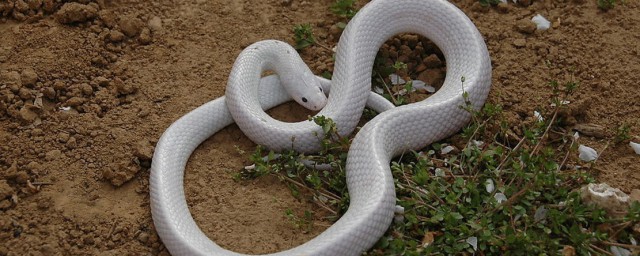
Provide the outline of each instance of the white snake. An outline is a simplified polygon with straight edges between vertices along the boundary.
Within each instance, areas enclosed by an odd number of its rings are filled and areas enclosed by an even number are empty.
[[[476,110],[480,108],[489,93],[491,74],[490,60],[483,38],[465,14],[445,0],[374,0],[361,9],[349,23],[338,43],[331,91],[325,107],[317,114],[332,118],[337,124],[340,135],[349,134],[357,125],[369,96],[373,63],[376,53],[385,40],[396,34],[407,32],[421,34],[433,41],[443,51],[447,64],[447,75],[443,86],[435,94],[420,102],[391,109],[380,114],[366,124],[356,135],[349,150],[346,170],[350,204],[346,213],[334,224],[315,238],[297,247],[272,255],[358,255],[372,247],[387,230],[393,218],[396,200],[393,179],[389,165],[391,158],[407,150],[419,149],[453,134],[469,121],[471,114],[459,107],[465,104],[463,91],[468,92],[468,99]],[[226,96],[207,103],[184,116],[171,125],[161,137],[156,147],[151,168],[150,187],[152,214],[156,230],[167,248],[173,255],[241,255],[222,248],[209,239],[198,227],[191,216],[185,198],[183,182],[184,170],[190,155],[200,143],[224,127],[236,121],[241,129],[255,142],[276,150],[293,148],[304,153],[318,150],[318,135],[323,131],[312,122],[286,123],[275,120],[264,113],[263,108],[270,108],[291,99],[279,83],[289,79],[283,74],[259,79],[263,69],[279,69],[276,63],[255,59],[261,56],[282,59],[280,55],[269,54],[276,41],[268,41],[247,47],[236,61],[229,79]],[[300,97],[303,92],[289,91],[295,99],[314,108],[324,104],[322,97],[310,96],[306,103]],[[315,90],[320,83],[314,81],[303,67],[302,85]],[[265,46],[265,51],[250,48]]]

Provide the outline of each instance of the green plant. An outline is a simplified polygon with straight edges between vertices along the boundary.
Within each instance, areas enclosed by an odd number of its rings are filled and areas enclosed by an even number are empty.
[[[300,50],[308,47],[312,45],[316,45],[321,47],[329,51],[333,51],[331,49],[324,45],[318,42],[314,36],[312,28],[310,24],[298,24],[293,27],[295,45],[294,48]]]
[[[616,133],[614,139],[614,143],[619,143],[627,141],[630,139],[631,139],[630,131],[631,127],[627,124],[623,124],[617,128]]]
[[[597,0],[597,3],[596,1],[598,8],[599,8],[606,11],[607,10],[614,8],[617,2],[617,0]]]
[[[313,221],[314,215],[312,211],[304,211],[304,214],[301,216],[296,215],[292,209],[286,209],[285,211],[285,215],[296,229],[301,229],[305,233],[307,233],[313,229]]]
[[[357,9],[354,7],[355,1],[356,0],[336,0],[336,2],[335,3],[331,5],[330,10],[335,14],[341,17],[349,19],[353,17],[357,13]]]
[[[294,34],[295,48],[299,50],[310,46],[316,43],[316,40],[313,34],[312,28],[310,24],[299,24],[294,26],[293,30]]]

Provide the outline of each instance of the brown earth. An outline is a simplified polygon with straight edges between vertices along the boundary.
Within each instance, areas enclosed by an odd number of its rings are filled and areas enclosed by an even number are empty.
[[[343,20],[329,12],[330,0],[314,1],[284,0],[246,1],[229,0],[197,1],[86,0],[68,4],[50,0],[38,1],[9,0],[0,2],[0,242],[0,255],[112,255],[167,254],[153,227],[149,206],[148,176],[153,147],[164,130],[179,117],[206,102],[223,95],[227,76],[238,53],[249,44],[262,39],[278,39],[292,42],[292,28],[295,24],[312,23],[318,41],[333,48],[340,32],[333,24]],[[640,29],[639,2],[630,1],[607,12],[600,11],[592,0],[557,1],[536,0],[529,6],[505,3],[488,9],[470,0],[456,0],[456,4],[468,14],[485,37],[493,62],[493,86],[489,101],[503,105],[508,123],[514,133],[522,135],[521,125],[534,122],[533,110],[549,114],[550,81],[577,81],[581,86],[561,115],[567,133],[576,128],[584,132],[579,142],[603,151],[596,167],[600,180],[628,192],[640,186],[639,158],[626,143],[608,143],[622,124],[631,126],[631,135],[639,135],[640,113],[638,82],[640,78]],[[310,202],[293,197],[285,184],[272,177],[238,183],[231,176],[247,163],[247,152],[252,152],[254,146],[234,125],[215,135],[197,149],[187,167],[185,187],[192,214],[203,231],[223,247],[245,253],[263,253],[279,251],[300,244],[321,232],[329,223],[317,220],[311,232],[294,227],[284,214],[287,208],[299,214],[307,210],[322,212]],[[301,52],[315,73],[332,71],[331,52],[314,46]],[[421,69],[419,63],[408,57],[404,40],[386,46],[392,62],[396,57],[410,63],[410,70]],[[308,115],[295,104],[287,104],[272,112],[274,116],[289,120],[302,120]],[[538,12],[553,22],[549,31],[534,31],[528,20]],[[437,84],[443,68],[433,68],[413,75]],[[570,162],[575,163],[577,156],[572,156]]]

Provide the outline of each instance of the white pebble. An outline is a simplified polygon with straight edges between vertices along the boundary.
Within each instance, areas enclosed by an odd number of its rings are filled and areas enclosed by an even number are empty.
[[[636,154],[640,155],[640,144],[638,143],[631,142],[628,144],[632,147]]]
[[[610,250],[614,256],[629,256],[631,255],[631,251],[628,250],[621,247],[616,246],[612,246],[611,245]]]
[[[393,85],[401,85],[406,83],[406,81],[399,76],[395,74],[390,74],[392,75],[389,75],[390,80]]]
[[[485,182],[486,191],[489,193],[491,193],[495,190],[495,186],[493,180],[491,179],[487,179]]]
[[[444,155],[449,153],[455,149],[456,148],[450,145],[448,146],[447,146],[443,148],[442,147],[441,154],[443,154]]]
[[[498,203],[503,203],[501,202],[507,201],[507,197],[502,193],[496,193],[494,196],[494,197]]]
[[[538,14],[531,19],[536,25],[538,30],[546,30],[550,28],[551,23],[545,18],[542,15]]]
[[[477,249],[477,245],[478,241],[477,237],[470,237],[466,239],[466,242],[473,247],[474,251],[478,250]]]
[[[595,149],[583,145],[579,145],[578,149],[579,153],[579,158],[583,161],[589,162],[592,161],[596,160],[598,157],[598,155]]]
[[[437,90],[432,86],[426,85],[426,83],[420,80],[413,80],[412,82],[412,86],[414,90],[417,90],[422,89],[430,93],[433,93]]]
[[[538,121],[539,122],[543,122],[544,120],[544,119],[540,113],[541,112],[535,111],[534,112],[534,117],[536,117]]]

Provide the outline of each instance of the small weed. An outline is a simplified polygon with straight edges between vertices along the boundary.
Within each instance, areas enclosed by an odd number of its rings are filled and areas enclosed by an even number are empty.
[[[339,16],[345,18],[350,19],[357,13],[357,9],[354,7],[355,1],[355,0],[338,0],[333,4],[331,5],[330,10],[335,14]]]
[[[295,48],[299,50],[310,46],[316,43],[316,40],[313,34],[312,28],[310,24],[299,24],[294,26],[293,30],[295,43],[296,43]]]
[[[630,126],[627,124],[623,124],[617,128],[616,133],[614,139],[614,143],[618,144],[619,143],[627,141],[631,139],[630,130]]]
[[[333,51],[330,48],[318,42],[314,36],[312,28],[310,24],[299,24],[294,26],[293,31],[294,33],[295,49],[300,50],[306,48],[310,46],[315,45],[319,46],[329,51]]]
[[[598,8],[599,8],[606,11],[607,10],[614,8],[618,0],[597,0],[597,3],[596,1]]]
[[[285,215],[296,229],[301,229],[305,233],[307,233],[313,229],[313,223],[314,215],[312,211],[305,211],[303,215],[301,216],[296,215],[292,209],[286,209],[285,211]]]

